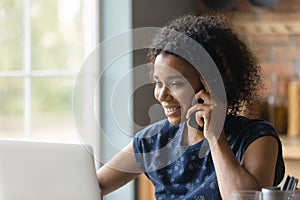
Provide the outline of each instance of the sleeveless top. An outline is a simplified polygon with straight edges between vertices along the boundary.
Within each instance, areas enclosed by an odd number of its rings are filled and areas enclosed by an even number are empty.
[[[133,142],[135,157],[140,167],[155,186],[155,196],[157,200],[175,199],[194,200],[208,200],[221,199],[216,174],[214,167],[207,140],[205,139],[191,146],[182,146],[181,143],[186,122],[175,126],[170,124],[166,118],[149,126],[138,132],[135,136]],[[255,140],[263,136],[274,136],[278,142],[278,154],[275,173],[274,185],[278,185],[281,181],[284,175],[285,170],[282,155],[282,147],[281,142],[276,132],[271,124],[264,120],[252,119],[240,116],[227,115],[225,122],[224,129],[227,140],[238,162],[241,162],[244,153],[249,145]]]

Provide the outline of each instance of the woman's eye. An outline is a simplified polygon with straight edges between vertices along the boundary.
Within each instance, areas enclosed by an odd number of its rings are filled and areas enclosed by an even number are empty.
[[[183,83],[179,82],[171,82],[171,86],[174,87],[180,87],[184,85]]]
[[[163,85],[161,81],[155,81],[155,86],[158,87],[162,87]]]

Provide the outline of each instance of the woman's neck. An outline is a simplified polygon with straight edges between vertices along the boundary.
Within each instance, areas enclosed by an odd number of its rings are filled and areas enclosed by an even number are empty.
[[[195,144],[201,141],[205,138],[203,132],[192,127],[187,124],[184,130],[183,139],[183,145],[188,146],[194,145]]]

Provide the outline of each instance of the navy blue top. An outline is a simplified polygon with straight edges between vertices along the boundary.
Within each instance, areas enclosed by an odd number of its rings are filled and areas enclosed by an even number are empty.
[[[181,144],[185,126],[185,123],[175,126],[171,125],[166,118],[147,127],[136,134],[133,141],[133,145],[136,159],[142,169],[155,186],[155,195],[157,200],[168,199],[205,200],[221,199],[216,175],[207,140],[203,140],[191,146],[182,146]],[[276,132],[270,123],[262,120],[254,119],[250,119],[246,117],[227,115],[224,128],[227,140],[238,161],[240,162],[247,147],[256,139],[263,136],[272,136],[276,138],[278,142],[278,155],[275,174],[274,185],[278,185],[284,176],[284,164],[282,156],[282,148],[280,140]]]

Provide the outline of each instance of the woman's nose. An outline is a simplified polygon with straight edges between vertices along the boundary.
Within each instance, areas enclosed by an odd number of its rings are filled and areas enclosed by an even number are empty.
[[[159,101],[163,101],[170,100],[172,97],[170,89],[167,87],[166,86],[162,87],[159,91],[158,98]]]

